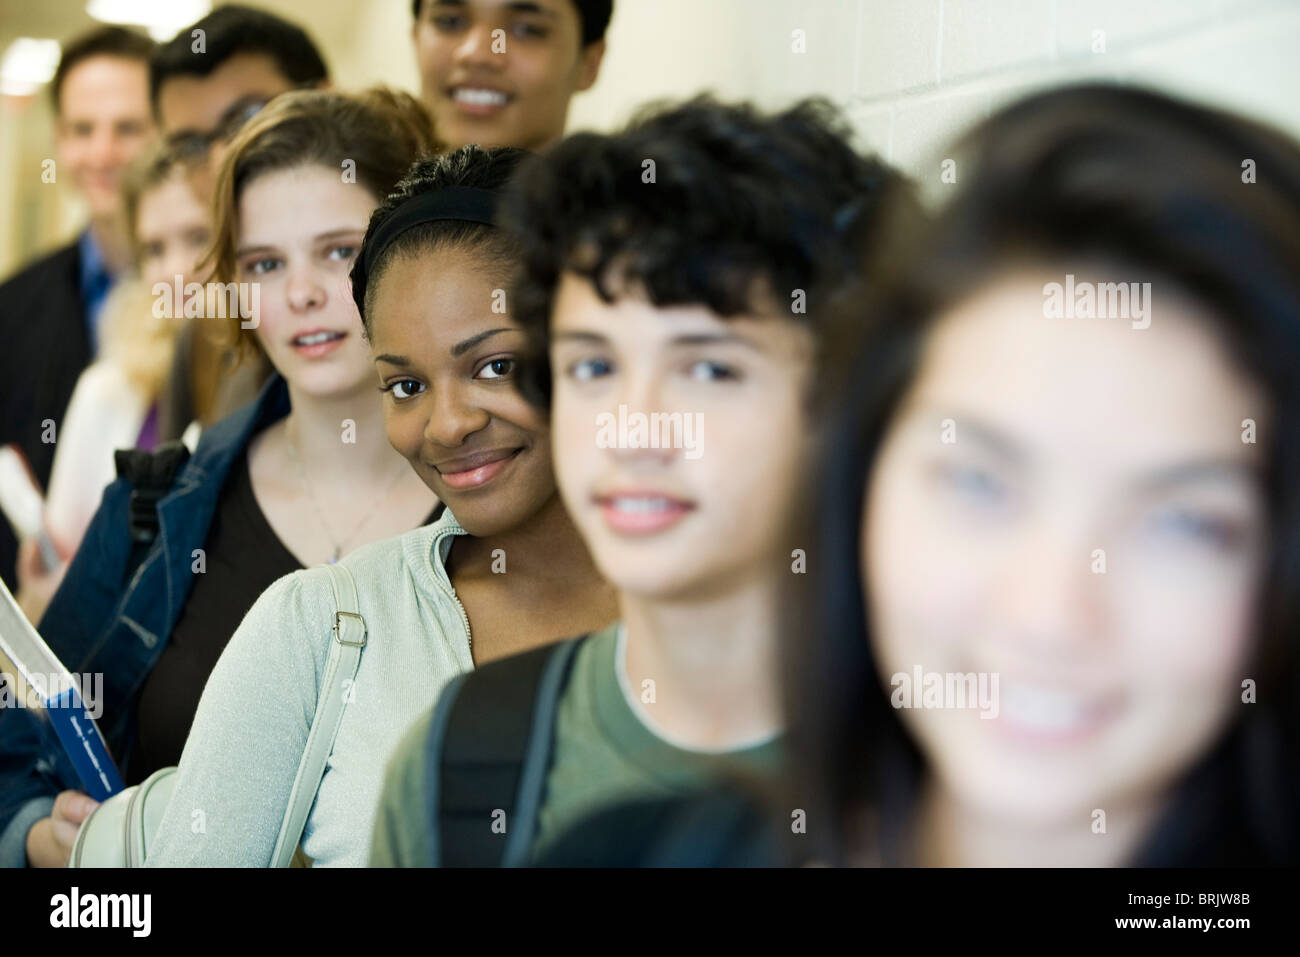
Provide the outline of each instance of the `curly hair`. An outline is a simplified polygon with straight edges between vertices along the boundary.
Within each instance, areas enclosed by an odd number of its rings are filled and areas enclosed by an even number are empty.
[[[507,194],[502,222],[518,236],[523,252],[523,268],[514,293],[515,317],[529,335],[533,356],[521,371],[520,386],[538,405],[549,403],[548,326],[559,276],[566,270],[590,280],[606,303],[614,300],[613,281],[637,284],[656,306],[702,304],[723,317],[787,310],[797,289],[807,296],[806,320],[816,327],[828,310],[814,307],[818,289],[829,292],[857,267],[884,219],[883,209],[896,195],[911,194],[895,170],[852,149],[849,128],[832,103],[812,98],[769,117],[750,104],[726,105],[705,94],[675,106],[651,104],[617,135],[582,133],[568,137],[523,169]]]

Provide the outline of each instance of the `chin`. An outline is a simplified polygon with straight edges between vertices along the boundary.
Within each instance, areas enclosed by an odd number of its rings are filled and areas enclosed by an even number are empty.
[[[960,802],[996,818],[1011,818],[1031,826],[1049,827],[1078,824],[1082,827],[1090,826],[1092,809],[1111,807],[1104,797],[1115,792],[1099,782],[1098,775],[1088,773],[1029,775],[1014,772],[1002,773],[996,765],[986,762],[978,768],[964,767],[947,774],[949,790]]]
[[[509,500],[496,496],[469,495],[431,485],[431,489],[446,505],[461,526],[472,536],[479,538],[491,537],[514,529],[526,522],[527,516],[519,514],[516,508],[511,507]]]
[[[355,392],[370,381],[371,376],[346,376],[335,369],[320,368],[316,369],[302,370],[296,378],[295,385],[304,392],[317,399],[327,399]]]
[[[669,557],[645,556],[638,560],[623,554],[612,560],[602,560],[598,549],[596,556],[597,567],[609,582],[622,593],[645,600],[666,600],[692,597],[712,590],[706,575],[683,568],[680,562]]]

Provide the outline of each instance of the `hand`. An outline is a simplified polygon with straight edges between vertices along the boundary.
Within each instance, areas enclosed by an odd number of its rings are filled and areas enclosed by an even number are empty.
[[[66,867],[78,831],[82,822],[99,804],[81,791],[67,790],[58,794],[50,816],[39,820],[27,831],[26,852],[30,867]]]
[[[16,601],[30,622],[38,624],[67,570],[69,564],[65,561],[52,570],[45,568],[37,541],[33,537],[22,541],[19,548],[16,568],[19,585]]]

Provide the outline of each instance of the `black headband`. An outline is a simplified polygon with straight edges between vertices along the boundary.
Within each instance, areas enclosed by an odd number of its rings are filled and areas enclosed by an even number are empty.
[[[366,244],[359,262],[361,280],[365,281],[379,258],[390,244],[408,229],[430,222],[452,220],[480,223],[491,226],[497,225],[495,211],[498,195],[495,191],[473,187],[450,186],[420,194],[403,203],[376,231]]]

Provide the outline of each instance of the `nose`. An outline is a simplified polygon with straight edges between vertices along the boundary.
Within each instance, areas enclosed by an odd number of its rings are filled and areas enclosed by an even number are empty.
[[[431,386],[433,397],[431,413],[424,430],[425,443],[444,449],[455,449],[462,445],[469,436],[486,427],[492,416],[473,400],[470,387],[465,383],[453,381]]]
[[[625,467],[659,468],[668,464],[679,454],[682,420],[687,413],[681,410],[670,410],[663,407],[664,390],[658,376],[651,372],[632,371],[620,378],[619,388],[614,390],[615,407],[606,410],[597,424],[598,430],[597,438],[611,457]]]
[[[188,254],[180,243],[173,243],[167,250],[160,263],[160,271],[164,280],[170,282],[177,276],[181,276],[183,283],[194,270],[196,265],[196,257],[192,254]]]
[[[1067,522],[1042,519],[1026,530],[1004,563],[996,601],[1004,637],[1025,654],[1069,664],[1104,631],[1104,585],[1112,571],[1104,565],[1106,551],[1096,554],[1095,550],[1102,547],[1082,526],[1070,527]]]
[[[486,23],[480,23],[468,29],[455,50],[455,58],[459,66],[488,67],[500,66],[501,59],[507,54],[493,51],[492,27]],[[508,42],[504,49],[508,50]]]
[[[92,164],[98,170],[104,170],[112,167],[118,163],[118,143],[111,125],[107,123],[97,123],[92,134],[90,154]]]
[[[322,307],[326,300],[326,293],[323,285],[310,269],[304,268],[291,269],[286,279],[285,293],[290,308],[297,313]]]

